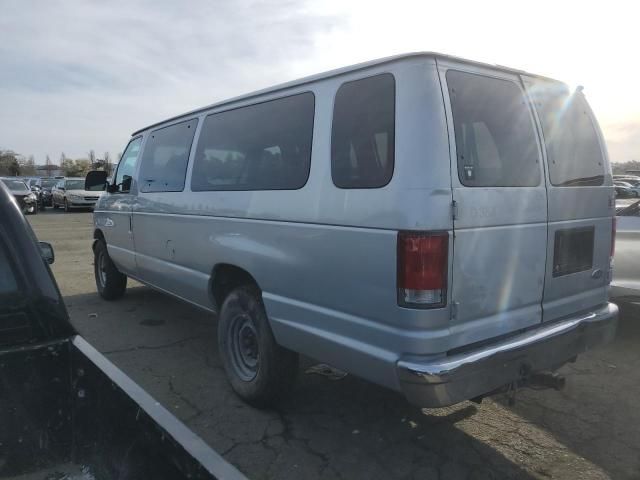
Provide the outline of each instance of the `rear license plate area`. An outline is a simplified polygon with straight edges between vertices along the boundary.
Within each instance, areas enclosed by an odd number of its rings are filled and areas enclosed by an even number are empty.
[[[561,276],[584,271],[591,270],[593,263],[594,239],[594,226],[559,230],[555,232],[554,247],[553,277]]]

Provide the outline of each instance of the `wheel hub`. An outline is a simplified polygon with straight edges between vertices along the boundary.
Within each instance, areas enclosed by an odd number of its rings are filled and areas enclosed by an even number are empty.
[[[234,371],[238,377],[245,381],[251,381],[257,374],[259,366],[259,348],[257,331],[251,318],[244,313],[235,317],[232,321],[231,327],[228,331],[228,335],[227,339],[230,350],[231,363]]]

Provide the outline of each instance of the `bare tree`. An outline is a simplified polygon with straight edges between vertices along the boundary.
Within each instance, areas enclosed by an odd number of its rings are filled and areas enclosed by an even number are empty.
[[[64,167],[64,163],[67,158],[64,152],[62,152],[60,156],[60,166],[61,168]]]
[[[49,156],[47,153],[45,164],[47,172],[47,177],[50,177],[51,175],[51,161]]]
[[[35,156],[31,155],[27,158],[20,156],[17,160],[20,167],[20,175],[31,176],[36,175],[35,162],[34,157]]]
[[[88,152],[88,159],[91,165],[91,168],[95,168],[94,163],[95,165],[96,159],[95,151],[93,149]]]
[[[111,161],[109,152],[105,152],[104,155],[104,168],[108,175],[111,175]]]

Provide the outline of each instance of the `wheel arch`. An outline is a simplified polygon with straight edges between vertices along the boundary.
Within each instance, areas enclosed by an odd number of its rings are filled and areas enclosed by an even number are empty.
[[[94,230],[93,235],[92,250],[95,251],[95,246],[98,241],[103,241],[106,245],[106,242],[104,234],[101,229],[97,228],[95,229]]]
[[[209,282],[209,295],[214,308],[219,311],[227,295],[234,289],[243,285],[252,285],[258,288],[261,295],[262,291],[260,286],[254,276],[245,269],[236,265],[227,263],[220,263],[214,266]]]

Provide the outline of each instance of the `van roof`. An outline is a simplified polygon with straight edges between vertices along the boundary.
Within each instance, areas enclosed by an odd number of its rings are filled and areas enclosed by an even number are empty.
[[[136,135],[149,129],[178,119],[200,113],[204,111],[260,96],[330,78],[356,71],[401,60],[414,58],[427,57],[437,59],[447,59],[474,65],[487,67],[511,73],[520,74],[553,81],[558,81],[552,78],[530,73],[525,71],[495,64],[491,64],[470,60],[459,57],[433,52],[412,52],[410,53],[400,54],[360,63],[316,74],[276,85],[218,102],[168,118],[164,120],[157,122],[135,131],[132,135]]]

